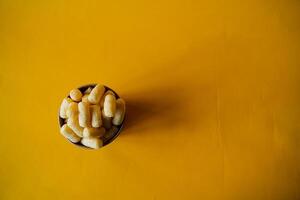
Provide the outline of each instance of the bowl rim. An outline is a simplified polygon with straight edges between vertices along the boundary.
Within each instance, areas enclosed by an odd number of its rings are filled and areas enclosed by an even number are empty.
[[[100,149],[109,144],[113,142],[120,134],[123,128],[123,125],[125,120],[126,114],[126,109],[125,112],[123,120],[121,124],[117,126],[118,130],[112,137],[108,139],[103,141],[103,145]],[[77,87],[82,93],[87,89],[90,87],[93,88],[98,84],[93,83],[92,84],[88,84]],[[79,142],[75,143],[72,142],[66,138],[64,138],[68,141],[78,147],[80,147],[86,149],[97,150],[86,146],[85,146]],[[65,119],[60,117],[60,115],[58,111],[58,117],[59,127],[61,128],[65,123]],[[109,90],[113,92],[115,94],[116,98],[117,99],[121,97],[114,91],[114,90],[109,87],[105,85],[102,85],[106,88],[105,89],[104,93],[108,91]],[[66,96],[70,98],[70,95]]]

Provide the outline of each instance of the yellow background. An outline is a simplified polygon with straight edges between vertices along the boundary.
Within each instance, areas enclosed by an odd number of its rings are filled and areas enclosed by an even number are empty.
[[[299,105],[300,55],[300,2],[296,0],[220,0],[204,1],[200,0],[108,1],[53,0],[49,1],[27,0],[0,0],[0,109],[1,113],[0,162],[0,200],[49,199],[141,199],[145,200],[172,199],[280,199],[285,200],[300,199],[300,109]],[[127,102],[128,113],[124,130],[118,139],[108,146],[98,151],[90,151],[78,148],[65,140],[59,133],[57,117],[60,102],[70,89],[85,84],[96,82],[106,84],[117,91]]]

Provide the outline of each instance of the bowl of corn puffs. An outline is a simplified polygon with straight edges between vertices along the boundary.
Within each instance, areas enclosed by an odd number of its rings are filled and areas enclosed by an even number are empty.
[[[114,91],[109,87],[99,84],[89,84],[71,90],[68,96],[64,98],[60,106],[59,113],[59,119],[60,133],[70,142],[78,146],[90,149],[98,149],[112,142],[120,133],[123,126],[125,115],[125,101]]]

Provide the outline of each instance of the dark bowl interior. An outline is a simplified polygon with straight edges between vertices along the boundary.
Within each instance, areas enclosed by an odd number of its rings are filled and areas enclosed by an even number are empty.
[[[112,137],[103,140],[103,146],[105,146],[112,142],[120,133],[122,129],[124,121],[125,121],[125,116],[122,123],[122,124],[118,126],[115,126],[119,129],[118,130]],[[85,85],[78,88],[83,94],[84,92],[84,91],[90,87],[93,88],[97,85],[95,84],[88,84],[90,85]],[[105,92],[109,90],[110,90],[115,93],[116,99],[120,98],[118,94],[113,90],[110,88],[106,86],[104,86],[105,88]],[[61,128],[65,123],[65,119],[61,118],[58,114],[59,118],[59,124]],[[83,145],[79,142],[78,143],[74,143],[68,140],[70,142],[77,146],[89,149],[92,149]],[[68,97],[70,97],[69,94]],[[126,116],[126,113],[125,114]]]

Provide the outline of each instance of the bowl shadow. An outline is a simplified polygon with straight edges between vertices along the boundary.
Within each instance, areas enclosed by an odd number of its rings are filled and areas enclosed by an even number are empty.
[[[170,129],[174,129],[184,122],[184,119],[181,111],[184,107],[185,100],[184,95],[184,90],[175,86],[170,86],[163,88],[150,88],[141,92],[128,94],[123,96],[126,102],[126,115],[123,130],[120,136],[125,135],[130,135],[148,132],[150,131],[152,133],[158,130]]]

